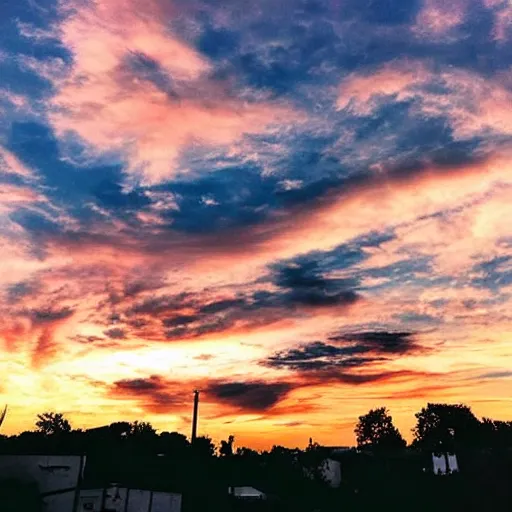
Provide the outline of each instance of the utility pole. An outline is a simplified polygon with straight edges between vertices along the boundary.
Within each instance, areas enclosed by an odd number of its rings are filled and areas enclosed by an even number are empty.
[[[197,435],[198,409],[199,401],[199,391],[195,389],[194,394],[194,402],[193,413],[192,430],[191,441],[192,445],[195,442]]]
[[[7,405],[6,405],[3,411],[0,415],[0,426],[1,426],[6,416],[7,412]]]

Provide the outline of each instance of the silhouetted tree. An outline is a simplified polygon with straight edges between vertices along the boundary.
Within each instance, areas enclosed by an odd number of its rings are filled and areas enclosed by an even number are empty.
[[[192,445],[192,450],[194,454],[200,457],[204,458],[213,457],[215,454],[215,446],[213,443],[211,438],[207,436],[198,436]]]
[[[494,420],[487,418],[483,418],[481,425],[481,437],[486,447],[489,447],[504,450],[512,448],[512,421],[504,421]]]
[[[257,451],[247,447],[238,447],[236,450],[236,456],[239,457],[244,458],[248,458],[252,457],[253,458],[258,456],[259,454]]]
[[[130,435],[136,437],[152,437],[156,435],[156,431],[153,427],[150,422],[141,422],[135,421],[131,426]]]
[[[41,512],[43,508],[38,489],[36,483],[29,483],[10,478],[0,480],[0,509],[4,512]]]
[[[109,430],[113,437],[120,438],[124,438],[128,436],[132,431],[133,427],[131,423],[127,422],[115,422],[107,426]]]
[[[221,443],[219,450],[219,454],[224,457],[233,455],[233,447],[235,439],[233,435],[229,435],[227,442],[226,440],[222,440]]]
[[[413,430],[415,439],[414,445],[423,449],[436,452],[450,452],[462,448],[469,448],[477,446],[480,430],[480,423],[468,406],[461,404],[438,404],[430,403],[416,414],[417,422]]]
[[[181,434],[177,432],[162,432],[159,436],[159,443],[160,451],[166,454],[174,455],[172,456],[176,457],[180,457],[184,456],[187,451],[189,447],[189,443],[185,435]]]
[[[357,444],[359,448],[368,448],[374,450],[391,450],[404,448],[406,443],[399,431],[393,424],[392,418],[385,407],[370,410],[367,414],[360,416],[356,427],[354,431],[357,439]]]
[[[42,434],[46,436],[51,436],[65,433],[69,433],[71,430],[71,426],[68,420],[60,413],[48,412],[37,415],[38,420],[36,423],[37,431]]]

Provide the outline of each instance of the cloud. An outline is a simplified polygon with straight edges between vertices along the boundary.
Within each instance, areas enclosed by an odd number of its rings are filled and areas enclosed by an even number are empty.
[[[364,346],[353,346],[341,347],[320,342],[312,342],[300,346],[271,356],[265,361],[265,365],[275,368],[286,368],[291,370],[304,372],[309,371],[316,371],[331,368],[358,368],[383,359],[378,357],[361,357],[362,354],[367,354],[372,351]]]
[[[447,35],[464,22],[465,17],[469,2],[468,0],[457,0],[451,3],[449,9],[443,0],[425,0],[422,8],[416,18],[416,23],[412,30],[421,37],[428,38],[439,38]]]
[[[75,311],[67,306],[62,308],[50,308],[38,309],[27,312],[32,322],[31,334],[35,335],[36,339],[31,354],[31,365],[36,370],[42,367],[52,360],[58,354],[59,342],[56,338],[59,328],[69,319],[74,315]]]
[[[264,365],[279,369],[287,369],[302,372],[312,372],[340,369],[340,377],[345,378],[349,381],[352,377],[343,373],[343,377],[341,376],[344,369],[372,367],[377,363],[388,361],[397,356],[416,352],[422,348],[414,342],[414,333],[406,332],[366,331],[367,332],[346,333],[329,336],[327,342],[318,341],[302,344],[296,347],[274,354],[264,361]],[[358,381],[356,376],[353,381]]]
[[[35,293],[39,288],[39,284],[36,282],[24,281],[17,283],[13,284],[7,287],[9,300],[14,303],[21,301],[24,297],[29,296]]]
[[[484,0],[484,5],[492,11],[494,20],[493,35],[498,42],[505,43],[510,37],[512,22],[512,7],[508,1],[504,0]]]
[[[169,380],[157,375],[147,377],[120,380],[114,383],[108,390],[110,396],[117,399],[129,399],[138,401],[145,410],[160,414],[176,411],[189,406],[188,394],[191,398],[193,389],[201,389],[201,403],[214,404],[246,412],[264,412],[271,409],[287,396],[293,388],[292,384],[284,382],[246,381],[209,380],[182,382]]]
[[[44,197],[31,188],[27,187],[4,183],[0,183],[0,211],[13,211],[20,207],[26,206],[31,204],[45,201]]]
[[[334,258],[336,253],[324,254],[318,251],[310,257],[275,263],[281,241],[280,229],[292,255],[298,250],[322,247],[340,224],[337,219],[330,230],[321,217],[344,218],[343,230],[353,222],[358,226],[354,233],[380,225],[374,220],[385,221],[386,216],[378,212],[379,201],[383,201],[388,218],[410,222],[418,216],[425,216],[425,222],[437,217],[425,215],[445,206],[445,196],[437,194],[438,186],[451,187],[450,198],[464,198],[473,191],[482,191],[482,183],[492,183],[506,176],[506,168],[493,160],[466,166],[414,167],[392,171],[384,177],[378,174],[345,181],[344,187],[332,188],[312,202],[309,217],[318,216],[319,223],[311,223],[304,233],[308,234],[307,240],[299,233],[311,219],[302,218],[299,210],[292,209],[272,224],[274,229],[264,233],[271,237],[261,248],[250,230],[265,228],[265,224],[248,230],[240,236],[244,246],[234,246],[226,237],[226,244],[222,246],[222,237],[211,238],[207,235],[154,238],[142,234],[127,239],[128,245],[117,244],[116,236],[99,236],[94,239],[87,233],[67,234],[63,245],[58,233],[49,235],[55,256],[79,254],[85,267],[95,272],[80,275],[97,276],[90,284],[88,293],[103,294],[105,289],[104,271],[115,272],[110,278],[119,283],[119,292],[115,302],[121,305],[119,313],[126,316],[120,326],[128,337],[138,337],[158,341],[204,340],[221,336],[262,331],[271,326],[285,326],[323,313],[330,322],[336,313],[349,314],[351,306],[361,303],[363,296],[359,288],[357,273],[346,276],[333,276],[322,262],[323,257]],[[262,283],[242,281],[236,290],[214,293],[198,285],[194,293],[179,291],[181,287],[174,287],[174,293],[154,292],[137,283],[131,276],[132,269],[138,269],[143,264],[162,270],[182,259],[181,254],[189,253],[188,248],[203,256],[211,251],[210,266],[216,257],[230,262],[275,259]],[[401,251],[402,233],[397,231],[400,236],[383,241],[380,246],[362,248],[363,255],[347,256],[347,266],[363,263],[367,268],[378,266],[376,256],[394,243],[397,252]],[[103,312],[95,317],[103,323],[110,303],[97,301]],[[384,269],[384,273],[398,272],[397,278],[404,275],[405,265]],[[62,275],[65,280],[77,274],[78,269],[69,268]],[[164,290],[166,285],[158,280],[153,285]],[[415,190],[414,201],[408,197],[408,190]],[[357,208],[361,201],[367,205],[362,212]],[[221,245],[217,248],[209,245],[209,240]],[[431,238],[424,250],[429,251],[432,244]],[[359,198],[369,193],[367,201]],[[403,204],[411,200],[409,209]],[[218,277],[221,281],[225,274],[221,272]],[[79,287],[85,290],[86,280]],[[431,201],[435,207],[428,212]],[[421,204],[424,196],[427,208]],[[307,244],[298,249],[300,242]]]
[[[112,328],[105,331],[104,332],[104,333],[108,338],[113,339],[126,339],[126,333],[123,329],[117,328]]]
[[[267,273],[254,282],[246,282],[226,292],[216,292],[212,289],[201,289],[195,292],[183,292],[175,294],[146,295],[141,299],[129,300],[123,296],[126,305],[122,308],[127,324],[135,328],[131,332],[139,337],[146,337],[150,332],[152,337],[170,340],[203,339],[238,333],[253,332],[287,322],[296,317],[313,316],[316,311],[335,311],[337,315],[348,310],[363,299],[354,288],[354,283],[343,279],[329,279],[312,259],[305,263],[285,263],[270,267]]]
[[[437,71],[429,61],[400,59],[381,66],[371,71],[355,72],[342,81],[337,101],[338,109],[351,111],[360,116],[369,116],[391,102],[407,102],[411,104],[410,111],[426,118],[444,117],[450,124],[455,139],[460,140],[490,134],[512,135],[512,118],[505,107],[512,99],[512,93],[495,77],[487,77],[464,69],[442,68]]]
[[[225,83],[210,78],[211,64],[193,48],[173,35],[163,22],[166,16],[176,16],[173,12],[163,14],[161,3],[147,2],[142,6],[133,0],[118,2],[73,3],[66,6],[66,13],[58,29],[59,38],[73,56],[72,68],[64,79],[58,77],[52,81],[57,91],[51,100],[50,120],[58,136],[63,140],[75,134],[88,146],[91,155],[116,152],[128,163],[127,172],[147,183],[156,183],[168,180],[184,169],[180,165],[179,159],[185,149],[195,144],[230,146],[241,140],[245,135],[263,133],[275,126],[297,121],[299,117],[288,106],[270,103],[242,101],[231,94]]]
[[[220,7],[208,1],[73,0],[34,10],[16,1],[0,45],[0,71],[5,87],[0,93],[0,245],[2,249],[2,279],[0,285],[0,338],[9,355],[0,371],[9,375],[3,393],[16,398],[27,417],[56,398],[60,402],[76,402],[78,425],[92,409],[109,419],[132,406],[150,415],[189,415],[192,389],[199,387],[212,435],[221,422],[249,414],[260,432],[275,428],[274,415],[291,425],[311,413],[311,425],[346,425],[359,409],[382,397],[397,401],[404,418],[428,392],[438,396],[500,396],[496,380],[507,366],[512,280],[510,253],[511,136],[510,9],[509,2],[457,0],[448,5],[436,0],[387,2],[268,0],[252,5],[228,1]],[[459,368],[468,368],[484,388],[472,390],[458,388]],[[325,426],[325,437],[352,435]],[[279,439],[295,444],[297,434],[285,432]],[[344,408],[332,408],[334,397],[343,396]],[[508,414],[507,401],[499,399],[499,413]],[[104,392],[105,407],[98,407],[98,392]],[[252,428],[240,420],[241,436]],[[91,377],[83,386],[76,373]],[[174,362],[170,377],[165,361]]]
[[[373,349],[380,353],[400,354],[412,351],[418,347],[414,342],[414,333],[408,332],[369,331],[342,335],[330,338],[332,340],[344,340],[356,342],[369,349]]]
[[[334,372],[330,371],[319,373],[316,377],[316,381],[312,381],[317,385],[332,383],[340,383],[350,385],[362,385],[381,382],[383,383],[401,379],[411,379],[413,380],[421,376],[421,375],[416,372],[403,370],[404,371],[388,371],[378,371],[359,373]]]
[[[288,393],[292,390],[292,385],[285,382],[274,383],[274,382],[253,381],[235,382],[224,382],[220,381],[209,385],[205,391],[218,402],[247,411],[263,412],[270,409],[286,397]]]
[[[350,109],[359,115],[370,115],[373,110],[378,107],[380,101],[392,99],[396,101],[405,101],[414,96],[419,85],[432,77],[424,63],[405,60],[389,63],[373,71],[366,74],[355,72],[343,80],[340,86],[337,102],[338,110]]]
[[[68,307],[65,307],[60,309],[54,309],[48,308],[37,310],[30,311],[29,315],[35,325],[39,325],[48,323],[52,323],[57,321],[66,319],[73,315],[74,310]]]
[[[471,270],[482,272],[475,265],[486,261],[491,254],[497,257],[506,255],[504,244],[508,236],[503,216],[510,210],[508,203],[509,190],[508,179],[504,177],[489,180],[487,187],[483,187],[480,192],[475,189],[472,193],[468,193],[464,201],[459,203],[457,207],[448,208],[436,215],[432,215],[395,229],[395,238],[382,244],[380,250],[364,262],[365,267],[386,266],[397,261],[408,259],[419,261],[423,258],[429,258],[430,268],[436,272],[438,276],[459,276]]]
[[[325,278],[319,270],[316,262],[310,261],[301,264],[297,263],[281,267],[277,270],[275,280],[276,285],[286,290],[282,297],[286,301],[292,303],[302,304],[306,306],[323,306],[350,305],[355,303],[362,297],[352,288],[354,283],[341,279],[333,279]]]
[[[54,338],[54,328],[49,327],[43,329],[37,337],[37,339],[32,356],[32,366],[36,369],[41,368],[42,366],[53,358],[57,350],[57,345]]]
[[[175,384],[157,375],[153,375],[149,377],[130,379],[125,379],[115,382],[108,391],[109,396],[116,399],[131,400],[137,401],[144,410],[158,414],[164,414],[180,410],[185,404],[184,389]]]
[[[507,180],[507,158],[497,157],[472,161],[471,156],[457,157],[461,161],[443,162],[441,153],[436,161],[416,162],[385,169],[381,172],[369,172],[341,180],[318,196],[299,205],[295,204],[275,215],[253,225],[226,229],[213,233],[181,233],[169,228],[155,233],[124,230],[107,234],[84,232],[52,234],[48,242],[68,254],[82,254],[84,250],[95,253],[98,259],[111,260],[113,254],[122,252],[124,260],[128,262],[128,257],[155,263],[165,261],[169,266],[172,260],[190,269],[205,267],[203,255],[207,252],[209,267],[226,268],[229,264],[238,270],[250,264],[259,268],[278,259],[291,258],[301,253],[330,250],[364,233],[389,230],[398,224],[406,225],[420,218],[429,219],[435,214],[462,204],[475,194],[482,194],[499,180]],[[447,190],[446,194],[438,191]]]
[[[512,372],[510,371],[498,371],[494,372],[489,372],[478,376],[478,379],[505,379],[512,378]]]
[[[0,173],[10,174],[24,178],[30,179],[34,177],[34,172],[26,166],[11,152],[4,148],[0,147]]]
[[[342,4],[342,9],[347,9],[349,14],[355,15],[370,23],[377,24],[388,24],[393,26],[410,23],[413,19],[419,8],[422,0],[413,0],[409,1],[403,0],[383,0],[372,2],[368,2],[362,5],[356,0],[345,0]]]

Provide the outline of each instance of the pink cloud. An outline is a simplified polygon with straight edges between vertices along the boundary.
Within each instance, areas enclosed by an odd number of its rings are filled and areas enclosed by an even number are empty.
[[[509,0],[484,0],[484,4],[494,12],[494,36],[496,40],[503,43],[507,41],[509,32],[512,27],[512,6]]]
[[[0,90],[0,99],[7,101],[16,107],[21,108],[26,107],[27,103],[27,99],[22,95],[16,94],[11,91],[7,90]],[[0,61],[2,60],[0,57]]]
[[[224,236],[187,236],[167,232],[166,236],[145,232],[145,242],[123,227],[105,237],[99,226],[91,230],[97,234],[64,237],[52,236],[46,242],[48,260],[44,266],[53,271],[37,273],[37,279],[42,288],[34,295],[23,300],[26,307],[39,307],[41,299],[62,290],[59,300],[80,301],[80,307],[69,327],[69,335],[80,333],[79,321],[88,325],[103,325],[112,307],[122,313],[136,302],[163,295],[175,296],[183,291],[200,293],[202,304],[237,297],[237,284],[250,282],[262,274],[269,263],[313,250],[329,250],[364,233],[394,228],[398,237],[374,252],[362,267],[374,268],[412,257],[433,256],[437,273],[464,273],[479,254],[484,258],[499,251],[499,238],[507,233],[506,219],[510,217],[507,187],[499,194],[496,186],[510,181],[509,160],[505,157],[454,169],[427,168],[422,173],[406,176],[387,176],[384,170],[375,178],[350,190],[336,191],[306,211],[298,208],[258,226]],[[235,336],[246,338],[271,332],[280,339],[292,330],[309,329],[308,337],[317,335],[319,322],[325,330],[377,317],[382,321],[392,321],[397,309],[418,311],[418,290],[402,288],[381,298],[369,296],[349,307],[315,309],[301,308],[299,315],[284,317],[282,310],[270,309],[263,315],[245,313],[222,326],[194,338],[198,343]],[[127,327],[128,338],[159,342],[166,339],[161,320],[174,314],[191,315],[195,310],[172,310],[160,314],[142,315],[147,323],[142,327]],[[143,267],[163,277],[156,290],[150,286],[126,296],[127,286]],[[58,333],[46,333],[40,341],[54,340],[52,344],[42,343],[42,360],[46,365],[57,352],[44,349],[62,342],[63,332],[60,327]],[[20,270],[25,277],[36,269],[30,260],[23,259]],[[454,320],[463,305],[460,301],[449,307]],[[420,313],[436,315],[435,311],[422,304]],[[119,297],[119,306],[111,306],[117,302],[108,300],[109,295]],[[251,292],[251,287],[244,283],[244,291]],[[178,332],[173,343],[181,339]],[[190,337],[184,331],[182,339]]]
[[[373,73],[361,74],[355,73],[346,78],[340,85],[337,105],[340,110],[347,109],[361,116],[369,115],[385,102],[394,101],[412,101],[412,112],[416,111],[420,116],[443,116],[448,118],[457,139],[466,139],[487,132],[510,135],[512,131],[512,117],[509,106],[512,102],[512,94],[502,83],[503,77],[486,78],[467,71],[446,69],[434,73],[428,63],[416,61],[397,61],[377,69]],[[433,84],[442,86],[445,92],[437,93],[428,87]]]
[[[174,175],[179,169],[179,157],[183,150],[194,143],[225,146],[236,144],[244,135],[263,132],[278,124],[292,122],[298,117],[289,107],[268,103],[246,103],[231,97],[225,85],[207,78],[212,67],[205,57],[173,35],[166,25],[158,3],[152,2],[141,4],[132,0],[120,0],[115,2],[78,3],[59,28],[60,38],[73,54],[74,62],[72,70],[65,79],[54,78],[58,91],[52,101],[51,121],[59,137],[74,133],[88,144],[92,153],[119,151],[128,163],[128,172],[141,177],[148,183],[160,182]],[[178,87],[179,99],[172,97],[145,78],[130,70],[128,60],[137,54],[153,60],[167,77]]]
[[[445,199],[445,204],[438,203],[437,211],[438,215],[429,214],[412,218],[404,211],[401,218],[404,222],[396,226],[394,239],[381,245],[377,250],[373,250],[370,257],[363,265],[368,268],[383,267],[394,263],[424,256],[431,257],[436,275],[452,276],[454,278],[466,276],[469,269],[480,261],[504,254],[507,250],[502,247],[503,240],[510,234],[506,219],[512,214],[510,203],[512,181],[508,175],[509,166],[506,158],[483,167],[480,174],[462,176],[458,184],[461,188],[459,195],[454,187],[457,182],[440,184],[435,193],[439,201]],[[421,199],[417,205],[421,210]]]
[[[25,178],[30,178],[34,177],[33,171],[26,166],[13,154],[9,151],[1,147],[0,148],[0,173],[13,174]]]
[[[263,224],[232,230],[228,233],[190,235],[166,230],[165,238],[157,232],[145,232],[143,244],[136,234],[123,227],[114,228],[106,235],[100,224],[92,233],[75,236],[52,236],[47,240],[48,252],[56,257],[62,255],[87,261],[92,265],[111,266],[122,264],[124,268],[141,264],[166,268],[178,265],[181,273],[193,272],[195,276],[202,276],[198,283],[248,282],[264,270],[266,265],[278,259],[284,259],[316,250],[330,250],[365,233],[403,226],[404,231],[420,219],[464,207],[488,193],[499,183],[510,183],[510,167],[507,155],[460,167],[436,169],[426,163],[423,171],[413,175],[394,175],[384,170],[375,173],[372,179],[351,188],[335,189],[316,203],[311,203],[307,209],[297,207],[270,218]],[[392,250],[387,257],[378,251],[373,257],[381,260],[372,262],[378,267],[402,257]],[[151,229],[157,229],[158,224],[153,224]]]
[[[494,80],[486,78],[463,71],[447,71],[441,74],[442,81],[449,91],[449,95],[445,97],[437,97],[433,95],[426,95],[420,108],[425,114],[448,115],[451,121],[455,137],[462,139],[469,138],[487,131],[508,135],[512,134],[512,117],[509,106],[512,102],[512,93],[502,85],[500,77]]]
[[[5,209],[9,210],[16,206],[45,200],[45,198],[30,188],[8,184],[0,184],[0,210]]]
[[[337,102],[338,109],[342,110],[348,108],[360,115],[368,115],[377,105],[379,100],[385,97],[395,97],[397,101],[404,101],[415,94],[415,88],[424,83],[430,77],[427,68],[423,63],[412,61],[397,61],[381,67],[371,74],[360,74],[356,72],[345,78],[340,86]]]
[[[465,13],[467,6],[467,0],[454,0],[448,4],[443,0],[425,0],[424,4],[417,17],[415,25],[412,30],[421,37],[430,38],[437,38],[449,34],[451,30],[459,25],[464,21]]]

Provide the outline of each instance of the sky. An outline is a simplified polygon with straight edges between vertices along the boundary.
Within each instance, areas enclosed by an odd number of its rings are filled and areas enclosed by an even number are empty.
[[[0,4],[0,403],[10,407],[2,432],[6,435],[33,428],[36,414],[50,410],[64,413],[76,429],[122,421],[149,420],[157,429],[189,433],[194,388],[201,391],[199,434],[218,440],[234,434],[238,444],[264,449],[275,444],[304,447],[310,438],[327,445],[353,445],[356,419],[373,407],[387,406],[403,436],[410,440],[416,412],[428,402],[467,403],[479,417],[512,420],[512,345],[512,3],[508,0],[223,0],[20,0]]]

